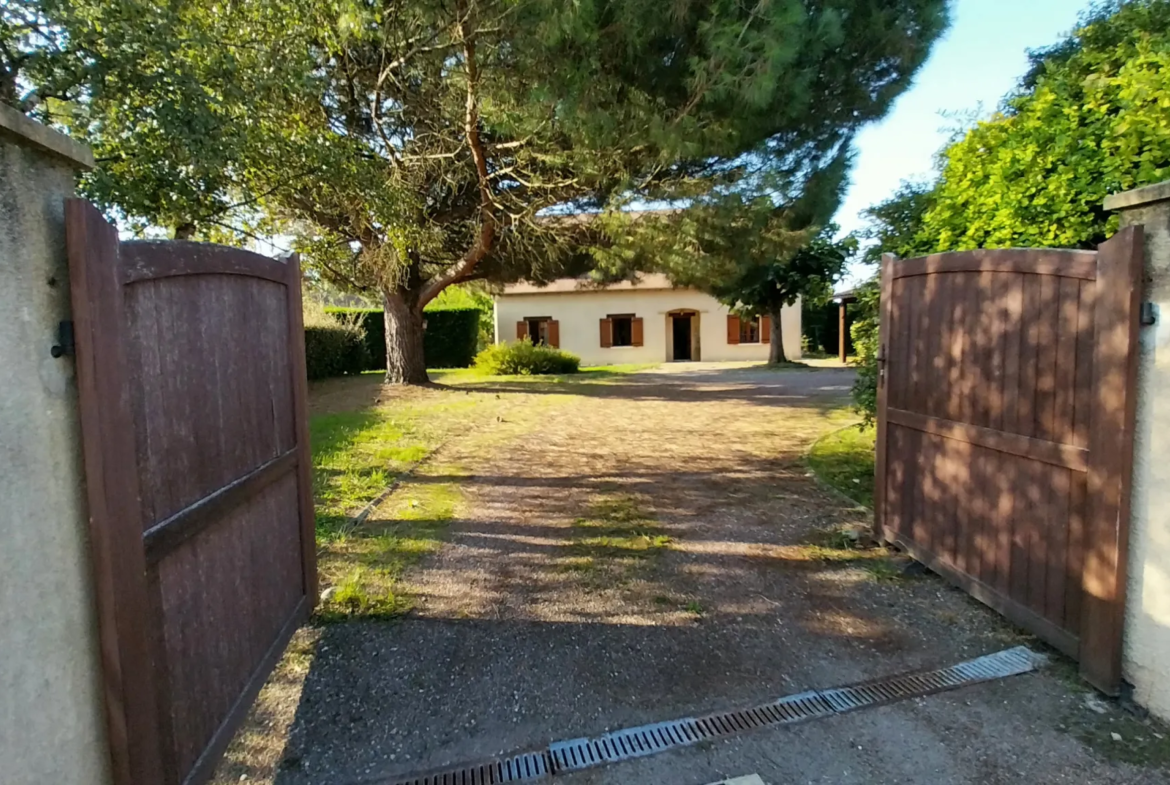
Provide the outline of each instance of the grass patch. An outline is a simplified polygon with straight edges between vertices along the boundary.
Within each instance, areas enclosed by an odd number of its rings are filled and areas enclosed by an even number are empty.
[[[519,382],[531,384],[572,384],[595,383],[657,368],[659,364],[621,364],[617,365],[582,367],[577,373],[567,374],[525,375],[489,375],[476,368],[448,369],[432,369],[427,372],[435,383],[455,385],[489,382]]]
[[[319,568],[322,584],[331,587],[324,592],[318,616],[325,620],[337,620],[357,616],[386,619],[400,615],[410,609],[413,600],[400,586],[403,573],[425,556],[438,550],[442,544],[461,497],[460,486],[455,482],[436,481],[436,476],[424,476],[415,481],[407,480],[389,501],[361,526],[354,530],[334,537],[321,545],[319,553]]]
[[[350,519],[391,484],[429,455],[452,435],[461,434],[493,418],[507,402],[486,395],[466,396],[446,393],[409,400],[395,400],[384,406],[355,411],[318,415],[310,419],[310,437],[313,455],[313,480],[318,540],[327,540],[343,533]]]
[[[597,581],[599,587],[614,585],[629,579],[642,564],[671,547],[672,540],[652,517],[643,510],[637,498],[629,494],[613,494],[598,499],[591,505],[588,516],[577,519],[573,525],[572,538],[566,547],[571,555],[564,563],[565,570],[588,576]]]
[[[818,478],[856,502],[868,508],[873,508],[876,429],[872,427],[863,428],[853,425],[825,435],[814,443],[808,454],[808,465]]]

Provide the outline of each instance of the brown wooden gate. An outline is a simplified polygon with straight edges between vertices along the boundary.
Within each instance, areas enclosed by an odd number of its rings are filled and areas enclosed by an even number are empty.
[[[206,244],[171,242],[119,242],[117,233],[87,201],[70,200],[66,215],[83,442],[111,757],[117,785],[205,782],[296,627],[307,615],[317,595],[299,265],[294,258],[285,263],[240,250]]]
[[[878,532],[985,603],[1079,661],[1086,680],[1112,695],[1119,690],[1129,492],[1134,420],[1134,388],[1142,250],[1140,229],[1126,229],[1096,251],[1003,250],[956,253],[909,260],[883,260],[876,505]]]

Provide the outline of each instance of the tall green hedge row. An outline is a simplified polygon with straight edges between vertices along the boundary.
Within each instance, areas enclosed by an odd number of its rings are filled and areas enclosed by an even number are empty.
[[[385,369],[386,348],[385,343],[385,329],[383,311],[379,309],[345,308],[325,308],[327,313],[345,318],[352,319],[364,337],[364,342],[367,354],[366,367],[362,370],[378,370]]]
[[[481,311],[477,308],[448,308],[425,311],[426,327],[424,338],[424,350],[428,367],[437,368],[470,367],[473,363],[478,347]],[[386,349],[384,316],[382,309],[327,308],[328,313],[340,316],[350,316],[364,335],[367,358],[366,370],[381,370],[385,368]]]
[[[340,324],[338,325],[313,325],[305,327],[305,346],[307,377],[312,380],[348,375],[359,374],[370,364],[362,332],[350,325]]]
[[[437,368],[460,368],[472,366],[478,350],[481,311],[476,308],[453,308],[425,311],[426,327],[424,341],[424,351],[428,367]]]

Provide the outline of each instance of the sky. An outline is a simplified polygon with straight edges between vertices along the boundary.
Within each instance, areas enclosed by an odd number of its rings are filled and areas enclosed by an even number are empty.
[[[889,197],[904,179],[928,177],[932,172],[934,155],[942,148],[960,119],[947,119],[947,113],[961,117],[975,111],[985,115],[995,110],[1002,98],[1011,91],[1028,67],[1026,51],[1054,44],[1074,27],[1081,13],[1090,6],[1089,0],[956,0],[952,10],[952,24],[918,74],[912,87],[904,93],[884,120],[863,130],[856,139],[857,156],[850,187],[835,220],[846,233],[864,226],[859,212]],[[866,267],[854,268],[845,285],[850,285],[866,275]]]

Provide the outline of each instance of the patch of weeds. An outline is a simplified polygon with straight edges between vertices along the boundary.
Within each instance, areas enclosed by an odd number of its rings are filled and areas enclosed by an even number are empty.
[[[894,583],[907,580],[908,576],[900,566],[886,559],[881,559],[868,562],[863,567],[871,579],[878,582],[889,583]]]
[[[1114,702],[1098,698],[1093,694],[1071,709],[1060,729],[1071,734],[1105,760],[1150,768],[1170,770],[1170,728],[1153,718],[1140,718],[1131,714]],[[1091,701],[1103,708],[1105,713],[1094,712],[1087,704]]]
[[[663,595],[658,595],[653,598],[653,603],[658,606],[674,606],[676,603],[675,599],[671,597]]]
[[[697,601],[692,600],[686,603],[684,607],[684,611],[697,617],[703,617],[706,612],[703,606]]]
[[[577,519],[574,523],[574,535],[573,550],[595,560],[599,559],[630,558],[643,559],[671,546],[672,539],[662,533],[660,525],[641,510],[635,497],[626,494],[600,499],[592,505],[589,517]]]
[[[665,534],[658,523],[642,509],[637,498],[631,495],[614,493],[597,499],[590,507],[588,516],[577,519],[573,525],[572,539],[567,546],[572,556],[564,564],[565,569],[593,575],[600,585],[614,585],[630,577],[630,573],[640,564],[671,547],[672,538]]]
[[[426,555],[435,552],[441,545],[461,497],[460,487],[455,483],[442,481],[444,475],[436,472],[407,481],[370,519],[354,530],[322,542],[319,552],[319,568],[325,593],[318,615],[322,620],[334,621],[352,617],[387,619],[401,615],[412,608],[412,599],[400,587],[402,574]]]
[[[807,536],[801,544],[788,549],[793,555],[794,560],[840,563],[868,562],[884,559],[890,555],[888,548],[875,546],[867,530],[855,525],[844,525],[816,531]]]
[[[808,466],[819,479],[859,504],[872,510],[874,502],[874,478],[876,429],[871,426],[864,428],[852,425],[825,435],[814,443],[807,456]]]

